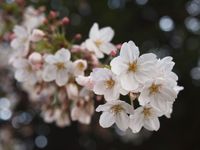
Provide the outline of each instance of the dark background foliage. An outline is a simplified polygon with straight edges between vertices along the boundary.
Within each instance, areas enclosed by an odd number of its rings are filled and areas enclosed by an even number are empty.
[[[93,123],[89,126],[81,126],[77,123],[73,123],[72,126],[62,129],[58,128],[54,125],[49,125],[48,127],[42,128],[45,124],[38,118],[34,119],[34,125],[36,132],[33,137],[34,138],[39,134],[48,132],[47,136],[48,144],[43,150],[65,150],[69,149],[74,150],[100,150],[104,149],[109,150],[164,150],[200,150],[200,106],[200,36],[200,0],[135,0],[33,0],[28,2],[32,4],[36,7],[42,5],[47,6],[48,10],[55,10],[59,12],[61,16],[68,16],[71,20],[71,25],[67,31],[70,36],[76,33],[82,33],[83,39],[87,38],[89,29],[94,22],[98,22],[100,27],[111,26],[115,31],[114,43],[121,43],[130,40],[132,40],[139,46],[141,53],[148,52],[154,52],[161,58],[168,55],[172,56],[176,64],[174,70],[179,75],[179,85],[184,86],[184,91],[180,92],[179,96],[174,105],[174,109],[171,119],[161,118],[161,127],[159,131],[151,134],[147,133],[148,136],[138,143],[135,139],[124,142],[116,133],[114,128],[109,130],[100,128],[97,123],[99,114],[96,114],[93,118]],[[166,15],[171,22],[165,22],[161,24],[163,20]],[[167,28],[169,23],[173,23],[170,29]],[[192,2],[194,5],[190,6]],[[34,149],[38,149],[36,146]]]

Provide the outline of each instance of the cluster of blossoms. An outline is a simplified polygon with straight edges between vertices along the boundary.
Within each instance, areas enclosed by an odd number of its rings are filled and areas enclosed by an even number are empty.
[[[114,45],[111,41],[114,35],[113,29],[109,27],[99,28],[97,22],[91,27],[88,38],[80,44],[74,44],[75,41],[81,38],[81,34],[76,34],[71,40],[67,39],[65,33],[65,27],[69,24],[70,20],[66,17],[58,20],[58,14],[52,11],[47,17],[40,11],[29,8],[25,14],[23,24],[14,26],[14,37],[10,45],[15,51],[10,60],[15,69],[15,77],[18,81],[23,83],[23,87],[28,93],[31,99],[36,105],[45,121],[50,123],[55,122],[58,126],[63,127],[69,125],[73,121],[78,121],[84,124],[89,124],[94,111],[95,100],[98,100],[104,97],[106,103],[95,108],[97,112],[103,111],[99,122],[102,127],[106,128],[111,126],[115,123],[119,128],[124,131],[129,128],[135,133],[140,131],[142,127],[151,130],[158,130],[160,125],[158,118],[164,115],[170,117],[173,105],[179,91],[183,89],[177,85],[178,76],[172,72],[174,64],[171,57],[166,57],[162,59],[158,59],[155,55],[151,53],[140,55],[139,49],[133,41],[126,42],[121,45]],[[107,61],[110,61],[110,65],[106,64]]]

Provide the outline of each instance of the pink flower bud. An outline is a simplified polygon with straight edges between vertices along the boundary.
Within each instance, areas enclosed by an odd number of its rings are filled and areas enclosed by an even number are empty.
[[[41,40],[45,35],[45,34],[42,30],[36,29],[34,29],[31,36],[31,41],[36,42]]]
[[[77,33],[74,37],[75,40],[80,40],[82,37],[82,35],[78,33],[78,35]]]
[[[41,54],[37,52],[33,52],[29,57],[28,59],[29,61],[35,69],[39,69],[41,67],[43,59]]]
[[[68,25],[70,23],[70,19],[68,17],[64,17],[61,22],[63,26],[64,25]]]
[[[116,50],[112,50],[114,51],[111,51],[110,55],[113,57],[115,57],[117,55],[117,51]]]
[[[49,17],[53,19],[57,17],[57,15],[58,15],[56,11],[50,11],[49,16]]]

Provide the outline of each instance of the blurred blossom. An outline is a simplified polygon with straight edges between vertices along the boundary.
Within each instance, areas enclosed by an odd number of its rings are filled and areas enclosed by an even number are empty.
[[[108,7],[111,9],[116,9],[123,8],[125,5],[125,0],[108,0]]]
[[[6,0],[6,3],[12,3],[16,0]]]
[[[39,136],[37,136],[35,140],[35,145],[39,148],[43,148],[47,146],[48,142],[47,138],[45,136],[41,135]]]
[[[12,115],[12,111],[10,109],[10,105],[11,105],[9,100],[6,98],[1,98],[0,101],[0,119],[5,120],[9,120],[10,119]]]
[[[198,19],[194,17],[187,17],[185,20],[185,25],[188,30],[196,34],[200,34],[200,23],[199,19]]]
[[[192,79],[196,80],[200,80],[200,66],[196,67],[195,67],[191,70],[190,74],[192,78]]]
[[[143,5],[147,4],[148,0],[135,0],[138,5]]]
[[[173,30],[175,26],[174,23],[175,22],[171,19],[172,18],[168,16],[164,16],[160,18],[159,22],[159,26],[162,31],[168,32]]]
[[[186,9],[188,13],[192,16],[196,16],[200,14],[200,0],[193,0],[186,3]]]

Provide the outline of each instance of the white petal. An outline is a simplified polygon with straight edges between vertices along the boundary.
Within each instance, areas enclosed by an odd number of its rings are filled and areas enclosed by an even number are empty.
[[[121,84],[122,88],[123,88],[128,91],[132,91],[135,90],[139,87],[139,83],[135,80],[134,75],[132,73],[128,73],[126,74],[122,74],[120,77]]]
[[[117,100],[119,97],[120,96],[119,89],[115,89],[117,88],[110,90],[107,89],[107,91],[105,91],[104,96],[105,100],[108,101],[113,100]]]
[[[56,77],[56,84],[59,86],[64,86],[68,81],[69,77],[69,73],[67,69],[61,69],[63,70],[58,70]]]
[[[142,90],[139,96],[138,100],[141,106],[142,105],[143,106],[147,104],[148,102],[149,104],[150,99],[149,98],[150,94],[149,96],[149,90],[145,89],[143,90]]]
[[[97,23],[94,23],[89,32],[89,38],[94,39],[98,38],[99,31],[99,27]]]
[[[127,42],[123,43],[123,44],[120,51],[120,56],[124,58],[122,59],[128,60],[126,61],[132,62],[138,59],[139,55],[139,50],[138,48],[133,41],[129,41],[127,44]]]
[[[108,111],[112,105],[108,103],[106,103],[102,105],[99,105],[96,109],[97,112],[104,111]]]
[[[24,68],[28,66],[29,64],[27,59],[15,59],[13,63],[13,66],[16,68]]]
[[[122,105],[125,110],[125,112],[129,114],[133,114],[134,113],[134,109],[133,106],[132,106],[126,102],[124,100],[122,104]]]
[[[126,72],[128,70],[128,66],[120,56],[119,56],[115,58],[111,61],[111,64],[110,62],[112,72],[113,72],[117,75],[119,75]]]
[[[144,117],[140,114],[141,112],[137,113],[135,113],[135,114],[130,116],[130,123],[129,127],[130,127],[133,133],[138,133],[141,129],[144,123]]]
[[[86,39],[85,45],[86,43],[86,47],[89,51],[94,52],[98,59],[99,58],[103,58],[104,56],[104,55],[95,44],[92,40],[88,39],[87,41]]]
[[[45,67],[43,71],[43,75],[41,76],[43,76],[43,80],[47,82],[52,81],[56,79],[56,67],[53,65],[49,65],[45,66]]]
[[[47,55],[45,58],[45,62],[47,62],[47,63],[52,65],[58,62],[58,60],[55,56],[51,55]]]
[[[98,81],[96,82],[95,83],[93,89],[94,93],[99,95],[103,95],[104,94],[106,90],[105,87],[105,83],[102,81]]]
[[[120,130],[121,129],[123,131],[124,131],[128,128],[129,124],[129,119],[128,115],[124,112],[120,112],[122,113],[119,113],[115,115],[116,123],[116,124]]]
[[[107,128],[113,125],[115,121],[115,119],[112,113],[107,112],[103,112],[101,116],[100,115],[100,120],[99,121],[100,125],[104,128]]]
[[[116,48],[113,44],[109,43],[104,43],[100,45],[99,48],[101,51],[108,55],[113,51],[117,49]]]
[[[68,62],[70,60],[71,56],[71,54],[68,49],[63,48],[61,49],[60,50],[56,52],[55,56],[59,61],[64,62]]]
[[[141,63],[154,62],[156,61],[156,55],[152,53],[146,53],[148,54],[144,54],[139,57],[138,62]],[[154,65],[155,65],[155,64],[154,63]]]
[[[99,38],[105,42],[110,42],[112,39],[114,35],[114,30],[110,27],[105,27],[99,30]]]
[[[156,117],[154,118],[153,118],[146,120],[145,121],[144,127],[149,130],[152,131],[152,130],[157,131],[160,127],[160,123],[158,118]]]
[[[20,82],[28,81],[27,80],[29,76],[29,73],[27,71],[23,70],[17,70],[15,73],[15,79],[19,81]]]
[[[27,30],[22,26],[16,25],[14,28],[14,32],[16,36],[21,38],[29,36],[28,35]]]

